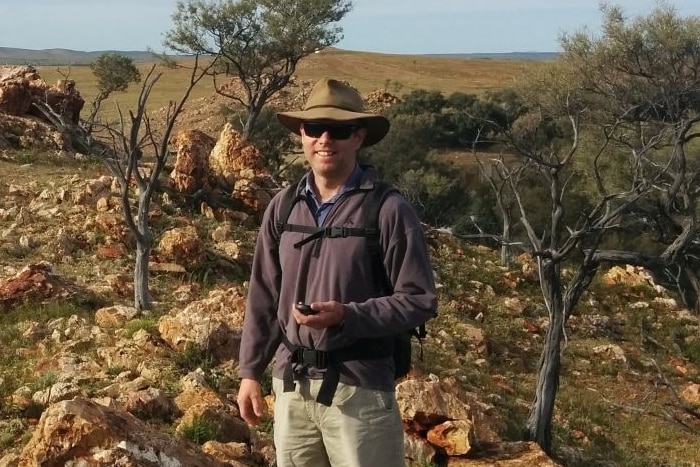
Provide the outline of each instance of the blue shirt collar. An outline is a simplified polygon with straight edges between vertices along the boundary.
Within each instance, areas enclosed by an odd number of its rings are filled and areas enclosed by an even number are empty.
[[[337,194],[328,201],[333,202],[342,194],[353,188],[358,187],[364,174],[364,171],[360,165],[356,164],[352,173],[345,182]],[[306,178],[306,182],[304,192],[307,196],[311,197],[318,202],[314,191],[312,185],[314,178],[313,172],[309,172]]]

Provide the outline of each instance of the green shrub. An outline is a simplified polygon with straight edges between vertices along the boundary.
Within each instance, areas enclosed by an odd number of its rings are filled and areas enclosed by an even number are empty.
[[[211,370],[215,364],[213,356],[208,351],[193,343],[187,343],[184,349],[181,353],[176,353],[175,362],[180,369],[188,372],[193,371],[199,368],[205,371]]]
[[[34,391],[38,391],[49,388],[55,384],[58,380],[58,373],[50,371],[40,375],[32,384]]]
[[[216,431],[212,424],[202,417],[195,417],[190,425],[187,425],[181,428],[180,433],[183,437],[193,442],[198,445],[202,445],[208,441],[214,440],[216,437]]]
[[[4,452],[9,448],[16,445],[18,440],[26,431],[27,427],[24,421],[20,419],[10,419],[8,420],[0,420],[0,452]]]
[[[135,333],[141,330],[143,330],[151,334],[157,334],[158,330],[158,320],[155,318],[140,318],[138,319],[134,319],[126,323],[125,327],[126,333],[128,338],[132,338]]]

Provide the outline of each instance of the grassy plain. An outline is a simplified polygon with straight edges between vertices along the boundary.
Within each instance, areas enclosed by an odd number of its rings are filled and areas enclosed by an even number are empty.
[[[299,79],[314,81],[322,77],[331,77],[348,81],[361,92],[365,94],[375,90],[385,90],[399,96],[417,89],[439,90],[447,95],[458,91],[477,94],[510,86],[528,69],[542,66],[543,62],[504,60],[446,58],[347,51],[338,49],[328,49],[304,58],[299,64],[296,75]],[[148,107],[151,111],[165,107],[169,101],[180,98],[188,82],[192,60],[183,60],[181,68],[171,69],[158,65],[155,72],[163,73],[150,98]],[[97,92],[96,84],[89,66],[58,67],[57,66],[38,67],[39,75],[50,84],[67,76],[75,82],[88,107]],[[135,108],[140,87],[136,84],[123,93],[117,93],[102,106],[106,118],[116,116],[115,102],[124,110]],[[191,102],[214,94],[213,81],[207,77],[197,85],[190,97]],[[154,63],[136,63],[142,75],[146,74]]]

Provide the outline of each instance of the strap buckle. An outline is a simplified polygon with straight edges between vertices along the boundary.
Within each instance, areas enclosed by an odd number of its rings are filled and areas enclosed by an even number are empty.
[[[303,347],[299,347],[294,352],[292,361],[303,366],[313,366],[320,369],[327,369],[329,360],[327,352]]]
[[[336,238],[340,237],[344,238],[350,235],[349,229],[343,226],[329,226],[324,229],[324,237],[332,238]]]

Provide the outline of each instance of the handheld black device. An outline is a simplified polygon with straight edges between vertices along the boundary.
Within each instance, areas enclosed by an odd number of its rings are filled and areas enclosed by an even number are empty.
[[[313,315],[318,313],[317,311],[312,309],[310,305],[299,302],[299,303],[295,304],[295,308],[303,314],[306,315]]]

